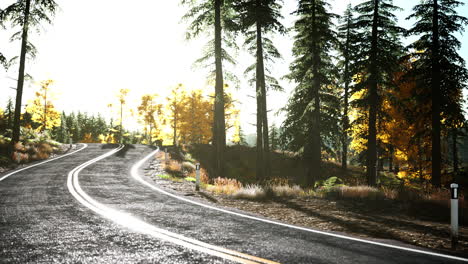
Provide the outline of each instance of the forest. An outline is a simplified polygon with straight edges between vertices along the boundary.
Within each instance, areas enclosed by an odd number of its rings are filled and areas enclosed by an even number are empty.
[[[24,160],[41,158],[38,153],[45,143],[56,147],[61,143],[115,143],[161,145],[209,145],[211,160],[210,178],[224,178],[233,169],[225,164],[236,158],[226,154],[231,145],[248,145],[239,116],[240,110],[235,95],[244,91],[234,89],[240,78],[246,78],[255,94],[256,110],[256,136],[251,151],[256,164],[252,176],[259,184],[273,178],[272,159],[279,153],[290,153],[303,164],[304,186],[312,186],[326,174],[330,163],[339,164],[341,176],[358,167],[364,171],[366,185],[379,186],[379,174],[384,171],[392,173],[402,181],[422,183],[436,187],[446,186],[454,180],[467,182],[466,160],[461,159],[466,135],[465,103],[464,94],[468,79],[468,71],[459,50],[462,43],[456,38],[468,24],[468,20],[456,11],[464,2],[453,0],[416,0],[410,16],[415,22],[411,29],[398,26],[396,13],[402,10],[390,0],[371,0],[348,6],[343,14],[331,13],[331,0],[298,0],[293,28],[286,28],[282,23],[282,0],[181,0],[181,4],[189,10],[181,19],[187,23],[186,37],[188,41],[209,35],[209,41],[195,63],[206,69],[210,90],[188,89],[183,83],[164,88],[171,91],[167,97],[159,96],[157,91],[142,96],[136,108],[128,107],[128,94],[139,88],[117,90],[114,96],[105,102],[114,118],[107,119],[98,114],[86,113],[86,109],[67,114],[54,106],[53,80],[35,81],[36,97],[26,103],[22,99],[24,84],[30,80],[24,69],[38,52],[28,37],[46,24],[50,24],[59,5],[53,0],[19,0],[0,11],[0,20],[3,30],[21,29],[10,38],[21,46],[20,54],[10,60],[0,53],[3,68],[18,68],[16,97],[0,108],[0,139],[2,162],[7,162],[24,156]],[[276,128],[269,119],[269,92],[282,90],[279,79],[287,80],[295,86],[282,110],[286,119]],[[281,57],[273,36],[286,34],[292,37],[294,59],[286,76],[272,76],[272,69]],[[235,76],[226,66],[235,63],[235,51],[239,49],[245,49],[254,58],[243,76]],[[138,123],[138,127],[124,127],[128,118]],[[408,45],[403,45],[406,39],[415,40]]]

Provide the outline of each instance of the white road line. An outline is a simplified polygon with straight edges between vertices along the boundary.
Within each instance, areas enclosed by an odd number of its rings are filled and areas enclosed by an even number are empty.
[[[65,154],[51,159],[46,160],[42,162],[32,165],[16,170],[0,178],[0,182],[9,177],[12,175],[13,175],[22,171],[30,169],[46,163],[63,158],[70,155],[74,154],[88,147],[87,146],[86,144],[83,144],[83,147],[70,153]]]
[[[78,166],[68,173],[67,186],[71,194],[82,204],[96,213],[120,225],[128,228],[133,231],[149,235],[166,241],[211,255],[241,263],[277,263],[275,262],[252,256],[212,245],[193,239],[156,227],[141,220],[127,213],[116,210],[99,203],[82,190],[78,180],[79,174],[82,170],[88,166],[114,154],[122,149],[123,145],[102,155]]]
[[[198,202],[182,197],[173,194],[163,190],[148,182],[141,178],[138,172],[138,168],[140,167],[147,161],[156,154],[160,149],[154,151],[141,160],[132,167],[131,172],[132,177],[141,183],[153,189],[154,190],[174,198],[180,200],[193,204],[214,210],[233,215],[258,221],[290,228],[313,233],[330,236],[343,239],[364,243],[401,250],[406,251],[428,255],[449,259],[468,262],[468,259],[465,258],[438,253],[422,250],[410,248],[378,242],[357,238],[316,230],[311,229],[287,224],[266,219],[264,219],[223,209]]]

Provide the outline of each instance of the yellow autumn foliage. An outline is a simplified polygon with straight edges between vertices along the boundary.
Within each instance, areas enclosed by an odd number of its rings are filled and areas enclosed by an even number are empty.
[[[47,130],[60,126],[61,118],[60,111],[56,110],[52,102],[53,94],[50,90],[50,85],[53,85],[53,80],[46,80],[40,82],[40,86],[39,91],[36,92],[34,100],[30,101],[26,108],[26,112],[30,113],[33,121],[39,124],[38,131],[42,131]]]

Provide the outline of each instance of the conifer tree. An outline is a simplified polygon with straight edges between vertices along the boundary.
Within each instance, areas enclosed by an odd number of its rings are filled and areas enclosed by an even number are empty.
[[[245,44],[247,48],[256,58],[256,62],[251,66],[247,68],[246,73],[255,71],[254,76],[256,87],[257,111],[257,178],[262,179],[269,178],[271,173],[271,165],[269,135],[268,128],[267,88],[279,90],[281,89],[276,79],[268,74],[271,70],[267,67],[277,59],[281,57],[273,42],[268,36],[274,33],[280,33],[284,34],[286,30],[283,25],[279,21],[282,17],[280,13],[282,6],[281,1],[275,0],[245,0],[241,1],[237,1],[234,7],[240,16],[239,26],[246,36]]]
[[[21,40],[21,46],[19,66],[19,73],[17,87],[14,122],[13,130],[12,143],[13,144],[19,141],[20,133],[20,123],[22,100],[24,81],[25,76],[26,56],[28,54],[34,57],[35,49],[33,45],[28,40],[28,35],[31,29],[38,26],[43,22],[51,23],[51,19],[50,16],[54,14],[57,8],[57,3],[53,0],[18,0],[0,13],[0,21],[10,21],[13,27],[17,26],[21,28],[21,31],[13,35],[12,39]]]
[[[341,143],[342,147],[342,169],[347,171],[349,136],[350,123],[349,116],[349,103],[352,85],[352,77],[357,73],[354,67],[354,63],[356,60],[356,54],[359,48],[358,45],[358,38],[356,29],[353,27],[355,20],[351,4],[350,3],[345,11],[344,15],[341,19],[341,23],[338,28],[338,34],[340,42],[339,49],[341,59],[339,62],[339,66],[342,76],[343,91],[342,108],[342,119],[341,123],[342,133]]]
[[[454,36],[455,33],[464,31],[464,26],[468,25],[468,19],[457,14],[456,8],[464,3],[454,0],[423,0],[413,8],[413,13],[407,19],[414,18],[418,20],[408,32],[408,35],[420,37],[408,47],[413,51],[410,55],[413,62],[409,75],[415,79],[420,92],[417,97],[420,103],[426,105],[431,104],[431,113],[424,113],[431,116],[432,130],[432,148],[431,152],[432,160],[432,174],[431,181],[434,186],[440,186],[442,161],[441,152],[441,134],[443,130],[441,120],[445,118],[447,126],[454,126],[464,120],[462,106],[463,100],[462,91],[466,86],[468,79],[468,73],[463,59],[457,52],[461,45],[460,41]]]
[[[226,142],[225,99],[224,85],[226,72],[225,74],[222,61],[234,62],[233,56],[232,58],[223,46],[229,45],[235,46],[232,36],[228,34],[229,30],[233,28],[232,15],[232,0],[181,0],[182,4],[189,6],[189,10],[183,17],[184,20],[191,20],[187,33],[187,40],[198,36],[202,33],[211,32],[215,34],[208,34],[214,37],[213,41],[209,42],[205,53],[202,58],[197,61],[198,63],[213,59],[215,68],[214,67],[215,95],[213,130],[213,139],[215,164],[214,164],[216,176],[223,177],[225,164],[224,157]]]
[[[366,109],[367,127],[368,130],[365,136],[367,140],[366,159],[367,178],[369,186],[375,186],[377,182],[377,130],[378,114],[381,104],[383,94],[389,89],[393,89],[396,85],[392,82],[394,73],[398,70],[399,64],[399,58],[402,54],[403,48],[399,39],[404,30],[396,25],[397,20],[393,12],[400,9],[393,5],[391,0],[370,0],[357,5],[355,9],[359,15],[354,24],[355,29],[359,31],[359,43],[360,49],[356,56],[360,59],[355,64],[359,73],[360,78],[359,82],[356,86],[355,92],[365,92],[360,101],[354,103]]]
[[[283,124],[282,140],[293,150],[302,152],[304,161],[307,167],[307,184],[313,185],[317,176],[321,174],[321,159],[322,145],[328,138],[332,142],[332,137],[338,133],[339,105],[339,99],[336,87],[337,71],[332,59],[331,52],[338,42],[336,34],[333,29],[332,19],[336,16],[329,12],[329,4],[323,0],[304,0],[299,2],[299,9],[295,12],[299,17],[294,26],[296,33],[293,49],[294,61],[290,67],[291,73],[287,76],[298,84],[295,89],[286,107],[286,119]]]

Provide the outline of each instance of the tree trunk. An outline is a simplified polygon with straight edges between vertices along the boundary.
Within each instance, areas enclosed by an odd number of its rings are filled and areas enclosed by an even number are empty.
[[[43,118],[44,118],[43,122],[43,126],[42,131],[43,133],[46,129],[47,121],[46,117],[47,119],[47,89],[44,89],[44,114]]]
[[[120,144],[122,144],[123,140],[123,104],[121,101],[120,118],[121,116],[120,123]]]
[[[349,119],[348,115],[349,95],[349,78],[350,80],[349,73],[349,61],[350,29],[350,22],[348,19],[347,24],[347,34],[346,39],[345,50],[344,54],[345,60],[344,66],[345,66],[344,78],[345,82],[344,97],[344,108],[342,120],[343,124],[342,147],[342,169],[347,172],[347,166],[348,160],[347,162],[348,150],[348,139]]]
[[[379,0],[375,0],[374,9],[372,31],[371,47],[370,58],[370,83],[369,88],[370,92],[369,101],[369,112],[368,135],[367,160],[367,178],[369,186],[376,186],[377,173],[376,169],[377,153],[377,131],[376,124],[378,104],[378,91],[377,76],[378,72],[377,67],[378,24],[379,4]]]
[[[394,149],[393,145],[390,146],[389,157],[389,172],[393,172],[393,163]]]
[[[259,93],[259,97],[261,101],[261,107],[260,112],[257,112],[257,115],[260,115],[262,126],[262,138],[263,162],[259,163],[263,168],[263,178],[266,179],[270,178],[271,170],[270,149],[269,142],[268,119],[267,111],[266,88],[265,76],[263,51],[262,30],[262,26],[257,19],[256,28],[256,45],[257,51],[256,76],[257,88]],[[259,9],[261,4],[261,0],[257,0],[257,8]]]
[[[221,16],[222,0],[215,0],[215,63],[216,69],[215,92],[215,115],[216,143],[215,147],[216,171],[216,177],[224,177],[224,154],[226,141],[225,120],[224,85],[222,63],[222,33]]]
[[[177,139],[177,114],[178,114],[176,106],[177,103],[175,101],[174,119],[173,136],[173,145],[175,148],[178,144]]]
[[[313,127],[310,130],[310,141],[311,145],[310,152],[310,159],[308,172],[307,179],[309,185],[314,185],[316,177],[320,175],[321,171],[321,147],[320,130],[321,132],[320,123],[320,103],[319,92],[321,84],[318,75],[320,64],[320,58],[318,46],[316,41],[314,37],[312,44],[313,55],[312,62],[312,72],[313,76],[312,83],[312,95],[314,107],[311,118]],[[316,7],[316,1],[314,0],[312,3],[312,27],[313,35],[316,36],[317,34]]]
[[[23,91],[25,70],[26,58],[26,54],[28,34],[29,22],[30,10],[30,6],[31,0],[26,0],[26,7],[24,11],[24,22],[22,36],[22,40],[20,58],[20,62],[18,78],[16,99],[13,130],[12,144],[19,142],[20,136],[20,121],[21,117],[22,97]]]
[[[433,10],[432,37],[433,35],[432,44],[432,107],[432,173],[431,182],[435,187],[440,187],[441,183],[441,143],[440,136],[441,138],[440,101],[441,96],[440,91],[440,74],[439,41],[439,27],[438,4],[437,0],[433,0]]]

